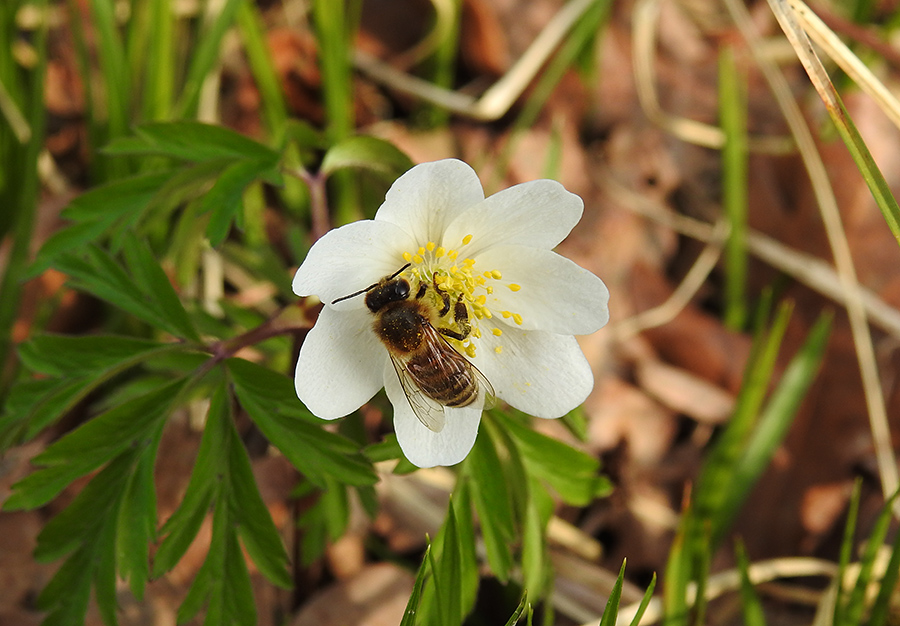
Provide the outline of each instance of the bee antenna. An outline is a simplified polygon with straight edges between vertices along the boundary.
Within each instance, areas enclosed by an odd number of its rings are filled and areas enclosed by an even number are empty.
[[[406,263],[406,264],[388,278],[388,280],[391,280],[396,277],[408,268],[410,267],[411,263]]]
[[[337,303],[357,296],[367,292],[378,286],[383,281],[379,281],[364,289],[358,291],[346,296],[341,297],[332,301],[331,304],[333,305]],[[408,268],[412,264],[408,263],[386,279],[391,280],[396,277]]]

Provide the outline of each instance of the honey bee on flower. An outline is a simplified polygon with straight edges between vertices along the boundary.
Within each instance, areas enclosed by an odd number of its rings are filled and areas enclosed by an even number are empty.
[[[400,447],[411,462],[421,467],[457,464],[472,450],[484,405],[494,396],[531,416],[557,418],[581,404],[593,387],[593,375],[573,335],[593,333],[608,321],[608,290],[599,278],[551,250],[568,234],[581,217],[584,203],[553,180],[539,180],[517,185],[486,198],[475,171],[461,161],[451,159],[417,165],[395,181],[375,217],[332,230],[315,243],[293,280],[294,292],[301,296],[316,295],[326,304],[302,346],[294,379],[298,396],[315,415],[328,420],[352,413],[384,386],[394,409],[394,425]]]

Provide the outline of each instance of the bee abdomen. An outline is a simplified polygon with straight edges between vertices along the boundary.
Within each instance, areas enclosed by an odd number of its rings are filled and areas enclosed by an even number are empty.
[[[422,392],[426,395],[444,406],[455,407],[461,407],[466,406],[474,402],[478,395],[478,387],[471,371],[464,362],[449,361],[445,362],[439,367],[434,367],[434,363],[430,359],[414,357],[407,363],[407,368]]]

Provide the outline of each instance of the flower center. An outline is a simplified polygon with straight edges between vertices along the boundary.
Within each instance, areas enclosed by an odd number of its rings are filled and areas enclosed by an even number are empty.
[[[464,336],[462,340],[447,336],[447,340],[460,352],[472,358],[476,355],[476,346],[472,340],[481,338],[480,320],[493,318],[494,314],[486,305],[488,295],[493,294],[496,286],[504,285],[514,292],[521,290],[520,285],[513,283],[502,283],[502,272],[497,269],[475,269],[476,259],[465,257],[465,249],[471,242],[473,237],[470,233],[464,237],[458,249],[447,249],[430,241],[413,252],[403,252],[403,259],[412,265],[407,271],[411,281],[412,293],[417,292],[423,283],[430,287],[424,297],[430,298],[435,311],[440,311],[446,307],[444,297],[434,289],[434,285],[449,299],[450,307],[441,318],[444,327]],[[520,314],[504,310],[499,313],[505,319],[511,319],[520,326],[523,320]],[[466,307],[468,323],[456,316],[456,302],[462,302]],[[495,326],[491,331],[494,336],[502,336],[502,330]],[[496,353],[502,353],[502,345],[495,346]]]

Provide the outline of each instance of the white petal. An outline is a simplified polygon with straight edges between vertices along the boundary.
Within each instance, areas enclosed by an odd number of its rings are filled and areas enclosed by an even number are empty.
[[[384,221],[396,224],[415,238],[419,247],[430,241],[440,242],[447,225],[456,217],[485,198],[482,187],[474,170],[463,162],[453,158],[439,161],[417,165],[397,179],[387,193],[385,201],[378,210],[375,217],[376,221]]]
[[[315,416],[325,419],[332,419],[348,415],[369,400],[383,385],[383,368],[388,359],[386,350],[373,331],[371,325],[372,317],[367,309],[347,311],[338,311],[325,307],[321,312],[317,321],[306,337],[301,347],[295,377],[295,387],[299,398]]]
[[[490,248],[478,257],[475,267],[478,271],[498,269],[503,279],[489,281],[494,287],[494,293],[487,296],[486,304],[496,320],[526,330],[539,330],[570,335],[592,333],[606,324],[609,318],[608,303],[609,291],[598,277],[566,258],[551,251],[519,246],[500,246]],[[503,311],[521,314],[522,324],[517,326],[511,318],[502,318]],[[509,284],[520,286],[519,291],[511,291]]]
[[[407,459],[418,467],[448,466],[457,464],[465,458],[473,447],[477,434],[482,412],[482,407],[445,408],[446,421],[443,429],[438,433],[431,431],[420,422],[413,412],[392,366],[388,364],[384,370],[384,381],[385,389],[394,409],[394,426],[399,445]]]
[[[392,223],[363,220],[346,225],[328,232],[313,245],[293,279],[293,290],[299,296],[316,295],[328,305],[333,300],[370,286],[385,276],[392,274],[405,264],[402,252],[418,246],[408,234]],[[356,298],[335,305],[340,309],[364,308],[364,298]]]
[[[567,191],[560,183],[550,180],[535,180],[510,187],[487,198],[461,215],[448,226],[443,245],[448,246],[460,240],[469,233],[473,235],[472,242],[461,252],[465,257],[474,258],[483,250],[494,245],[514,244],[546,249],[552,249],[565,238],[581,218],[583,211],[583,202],[580,197]]]
[[[558,418],[581,404],[592,390],[594,381],[592,371],[574,337],[538,331],[525,331],[505,327],[501,336],[494,336],[486,325],[482,324],[482,338],[479,342],[474,363],[491,383],[497,396],[517,409],[534,416],[544,418]],[[495,350],[498,345],[502,350],[499,354]]]

